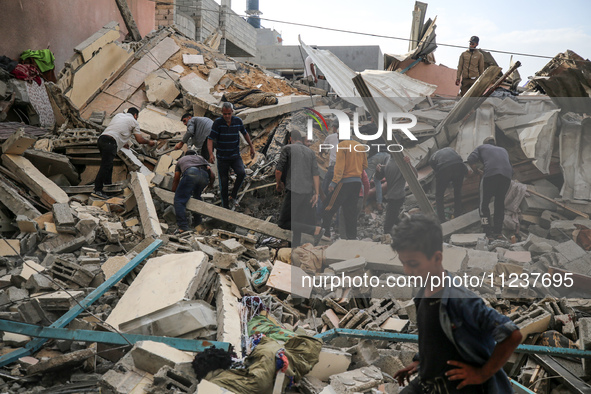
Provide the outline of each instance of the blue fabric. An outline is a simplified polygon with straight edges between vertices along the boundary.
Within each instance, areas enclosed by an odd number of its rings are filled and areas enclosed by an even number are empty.
[[[189,225],[186,212],[186,205],[191,197],[201,200],[201,194],[203,190],[209,182],[209,175],[205,169],[194,167],[189,167],[183,174],[175,193],[174,201],[174,205],[177,222],[179,229],[185,231],[189,230]],[[196,227],[201,221],[201,216],[197,214],[197,222],[193,223]]]
[[[217,164],[221,198],[222,202],[222,207],[227,208],[229,207],[229,203],[228,199],[229,195],[229,171],[231,167],[236,175],[231,197],[235,200],[238,192],[245,177],[245,172],[244,165],[240,156],[238,156],[232,159],[222,159],[218,157]]]
[[[235,116],[232,116],[230,125],[229,127],[224,119],[220,117],[213,122],[212,128],[208,138],[216,142],[216,157],[219,159],[233,159],[240,156],[239,146],[240,148],[240,132],[244,135],[247,133],[241,119]]]
[[[505,340],[518,328],[509,318],[486,306],[481,298],[464,287],[444,286],[440,309],[440,323],[444,332],[456,347],[461,356],[470,363],[481,366],[485,364],[491,356],[496,344]],[[485,383],[488,394],[503,394],[512,392],[511,384],[502,368]],[[417,310],[424,293],[424,288],[422,288],[414,300]],[[453,278],[448,272],[448,277]]]

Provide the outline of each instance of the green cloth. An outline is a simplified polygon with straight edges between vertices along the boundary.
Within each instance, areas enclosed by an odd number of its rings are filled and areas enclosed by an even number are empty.
[[[39,69],[42,73],[55,68],[54,63],[55,59],[53,53],[48,49],[44,49],[42,50],[28,50],[24,51],[21,55],[21,59],[26,60],[24,59],[32,58],[36,63]]]
[[[283,345],[268,337],[264,337],[249,356],[245,360],[245,369],[223,370],[207,380],[220,386],[239,394],[272,394],[273,390],[276,372],[276,366],[275,355],[279,349],[284,348],[289,362],[289,366],[285,374],[288,378],[293,376],[296,383],[312,369],[319,359],[322,343],[319,339],[305,336],[298,336],[290,339]],[[286,379],[285,386],[290,379]]]
[[[273,323],[266,317],[261,315],[257,315],[250,320],[247,325],[248,327],[248,333],[249,337],[256,334],[262,334],[278,341],[287,342],[291,338],[296,336],[297,334],[291,331],[282,328],[278,326]]]

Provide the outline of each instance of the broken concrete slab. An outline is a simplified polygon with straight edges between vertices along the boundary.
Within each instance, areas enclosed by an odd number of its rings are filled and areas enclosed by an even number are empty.
[[[184,90],[185,90],[191,95],[197,97],[206,102],[212,104],[219,102],[211,93],[213,86],[211,83],[194,73],[191,73],[181,78],[180,79],[180,83]]]
[[[176,86],[176,82],[179,80],[178,76],[171,72],[168,72],[162,68],[148,75],[148,76],[145,80],[145,88],[147,97],[150,102],[163,101],[170,105],[180,93]]]
[[[312,286],[304,286],[303,279],[308,276],[301,268],[290,265],[277,260],[274,263],[273,268],[266,284],[267,286],[290,294],[295,297],[309,298],[312,291]]]
[[[76,185],[80,182],[80,177],[78,172],[67,156],[55,153],[32,149],[25,150],[24,156],[47,177],[51,177],[55,175],[62,174],[66,177],[71,184]]]
[[[239,302],[232,291],[232,282],[224,275],[219,275],[219,287],[216,293],[216,302],[217,324],[218,329],[216,339],[217,341],[230,343],[236,349],[241,349],[242,328],[240,322]]]
[[[20,255],[20,242],[19,240],[7,239],[1,239],[0,242],[0,256],[16,256]]]
[[[41,173],[30,161],[23,157],[9,154],[2,154],[2,163],[19,178],[23,184],[24,184],[48,206],[48,207],[56,203],[68,203],[69,199],[66,193],[53,182]]]
[[[351,354],[342,350],[323,346],[319,356],[319,361],[309,373],[307,376],[312,376],[322,381],[329,381],[330,376],[339,374],[347,371],[351,362]]]
[[[222,241],[220,244],[223,250],[228,253],[232,253],[238,255],[242,254],[242,253],[246,252],[246,249],[240,242],[233,238]]]
[[[120,38],[120,32],[119,25],[116,21],[111,21],[95,33],[74,48],[74,51],[80,54],[84,62],[88,62],[96,52],[105,45]]]
[[[450,244],[458,246],[474,246],[477,244],[478,240],[482,238],[486,238],[486,234],[482,233],[466,234],[456,234],[451,234],[450,240]]]
[[[131,260],[125,256],[113,256],[108,259],[101,265],[101,269],[105,275],[105,279],[109,278],[117,272]]]
[[[18,347],[25,346],[31,339],[31,337],[24,335],[23,335],[16,333],[7,332],[3,332],[2,335],[2,342],[7,346],[14,347]]]
[[[163,234],[162,230],[154,204],[151,195],[148,182],[146,178],[143,174],[136,172],[131,172],[131,186],[138,205],[138,208],[145,237],[153,237],[157,238]]]
[[[155,139],[159,137],[162,132],[166,131],[173,134],[186,132],[186,126],[181,122],[179,117],[171,112],[165,110],[151,105],[141,110],[138,116],[138,122],[142,131],[150,135],[150,137]]]
[[[203,55],[195,54],[188,54],[184,53],[182,56],[183,63],[186,65],[205,64],[204,60]]]
[[[410,320],[402,319],[391,317],[390,317],[379,327],[385,331],[398,332],[402,332],[408,325]]]
[[[383,383],[383,376],[379,368],[375,366],[369,366],[358,369],[331,376],[330,379],[330,386],[338,393],[351,393],[364,392],[376,387]]]
[[[223,70],[218,68],[215,68],[210,70],[210,72],[208,76],[208,82],[213,86],[217,85],[220,80],[227,72],[227,70]]]
[[[330,264],[348,260],[357,257],[363,257],[366,261],[367,268],[375,270],[384,271],[395,273],[403,273],[403,268],[396,252],[393,251],[390,245],[376,242],[371,242],[356,240],[345,240],[341,239],[329,246],[325,251],[326,264]]]
[[[209,304],[201,300],[195,300],[191,301],[181,301],[161,309],[129,321],[120,325],[122,332],[147,335],[175,337],[191,337],[191,333],[203,329],[215,329],[217,324],[215,309]]]
[[[343,272],[345,273],[355,271],[359,269],[363,269],[366,264],[366,260],[362,257],[352,259],[328,265],[336,273],[334,274],[339,274]]]
[[[17,215],[21,215],[25,216],[30,219],[34,219],[40,217],[41,213],[27,200],[23,197],[14,189],[3,181],[0,181],[0,200],[4,206],[6,206],[13,214]]]
[[[563,255],[568,262],[573,261],[586,256],[587,252],[582,248],[573,240],[569,240],[569,241],[556,245],[553,247],[555,251]]]
[[[31,233],[35,233],[38,231],[38,227],[37,222],[32,219],[30,219],[23,215],[18,215],[16,218],[16,222],[18,227],[21,232]]]
[[[24,128],[18,128],[2,145],[2,153],[5,154],[21,155],[28,149],[36,143],[36,139],[25,136]]]
[[[141,341],[136,343],[130,352],[136,367],[152,374],[156,374],[160,368],[166,365],[174,367],[178,364],[187,362],[189,363],[193,360],[192,356],[185,352],[181,351],[163,343],[148,341]]]
[[[492,252],[469,249],[467,251],[467,262],[466,264],[468,268],[476,268],[480,269],[485,272],[493,272],[494,268],[498,262],[498,257],[497,253]]]
[[[297,96],[294,95],[290,96],[286,96],[278,97],[278,104],[270,106],[265,106],[258,108],[250,108],[240,112],[236,115],[242,119],[243,123],[247,125],[263,119],[272,118],[302,109],[311,105],[311,99],[313,103],[321,97],[319,96],[314,96],[310,97],[306,96]]]
[[[169,306],[183,300],[192,298],[200,279],[195,277],[199,267],[207,260],[204,252],[193,252],[188,253],[166,255],[149,259],[145,265],[120,300],[107,319],[107,323],[119,328],[119,325]]]

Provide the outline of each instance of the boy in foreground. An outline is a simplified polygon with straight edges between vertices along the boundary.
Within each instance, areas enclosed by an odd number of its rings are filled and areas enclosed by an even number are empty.
[[[513,392],[509,380],[502,367],[521,341],[522,336],[517,326],[507,317],[486,306],[480,297],[464,287],[455,287],[448,279],[436,288],[428,278],[450,276],[442,267],[442,229],[436,219],[422,215],[414,215],[405,219],[394,229],[392,247],[398,253],[406,274],[421,277],[424,285],[414,299],[417,311],[417,322],[419,333],[419,353],[413,358],[413,363],[396,373],[394,377],[402,387],[405,380],[410,383],[401,393],[405,394],[434,393],[471,393],[504,394]],[[419,376],[410,382],[410,376],[417,372]]]

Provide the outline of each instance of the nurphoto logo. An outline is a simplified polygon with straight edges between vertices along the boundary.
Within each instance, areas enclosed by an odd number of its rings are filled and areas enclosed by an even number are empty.
[[[376,133],[372,135],[362,134],[359,130],[359,114],[355,111],[353,119],[353,133],[360,141],[374,141],[384,135],[384,119],[385,117],[386,138],[387,142],[394,140],[393,134],[394,130],[398,130],[405,134],[411,140],[415,141],[418,139],[408,130],[417,124],[417,120],[415,115],[407,113],[393,113],[389,112],[384,115],[381,111],[377,120],[377,129]],[[335,109],[322,109],[318,111],[311,108],[306,108],[309,117],[307,125],[307,140],[313,140],[313,126],[314,120],[321,128],[329,129],[326,121],[322,115],[330,114],[335,115],[338,120],[338,131],[339,141],[350,140],[352,135],[350,122],[349,118],[345,112]],[[396,143],[392,144],[360,144],[354,147],[355,151],[362,152],[368,152],[372,147],[376,147],[378,152],[382,151],[395,152],[401,152],[403,149],[402,145]],[[335,147],[331,144],[320,144],[320,151],[333,149]]]

